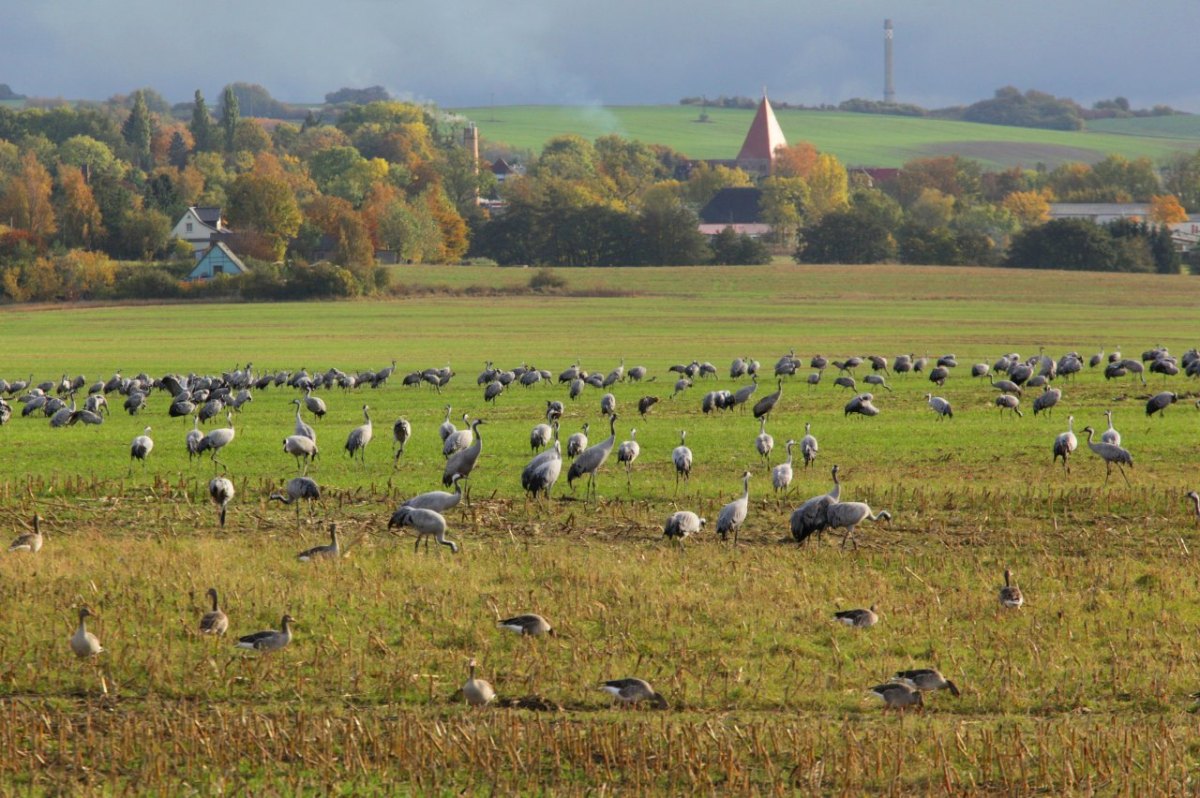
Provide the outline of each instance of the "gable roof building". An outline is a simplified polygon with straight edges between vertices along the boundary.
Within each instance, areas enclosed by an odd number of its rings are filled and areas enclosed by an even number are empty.
[[[247,273],[248,269],[244,264],[229,248],[224,242],[218,241],[207,248],[203,253],[193,269],[188,275],[186,279],[190,281],[211,279],[217,276],[226,275],[238,275]]]
[[[221,207],[213,206],[192,206],[186,210],[171,232],[171,237],[181,239],[192,245],[194,255],[199,259],[211,245],[219,234],[229,232],[229,228],[223,223]]]
[[[752,187],[733,187],[720,189],[699,213],[700,222],[699,229],[701,233],[711,236],[718,234],[727,228],[732,228],[735,232],[757,237],[769,234],[772,228],[761,219],[761,204],[762,190]]]

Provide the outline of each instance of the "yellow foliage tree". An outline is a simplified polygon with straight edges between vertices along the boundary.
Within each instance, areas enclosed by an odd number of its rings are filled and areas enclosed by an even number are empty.
[[[0,201],[0,214],[11,220],[14,228],[27,231],[38,238],[46,239],[57,231],[57,225],[51,201],[52,183],[49,172],[41,164],[33,151],[29,149],[21,159],[18,171],[10,177]]]
[[[1002,207],[1010,213],[1024,227],[1035,226],[1049,220],[1049,202],[1045,192],[1041,191],[1010,192],[1002,201]]]
[[[808,179],[809,197],[808,218],[813,222],[818,221],[830,212],[843,210],[849,207],[849,181],[846,169],[836,157],[831,154],[820,154]]]
[[[105,233],[100,210],[90,187],[84,178],[81,169],[60,163],[57,169],[59,189],[58,217],[63,243],[70,247],[92,248],[104,237]]]
[[[1188,214],[1175,195],[1168,194],[1166,195],[1155,195],[1151,197],[1149,216],[1151,222],[1158,224],[1170,224],[1188,221]]]

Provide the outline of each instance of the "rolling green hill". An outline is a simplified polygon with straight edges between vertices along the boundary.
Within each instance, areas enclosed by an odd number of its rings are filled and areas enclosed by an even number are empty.
[[[998,126],[940,120],[833,112],[781,110],[776,114],[789,141],[808,140],[823,151],[832,152],[849,165],[891,167],[917,157],[957,154],[982,162],[989,167],[1055,165],[1071,161],[1095,162],[1112,153],[1130,157],[1147,156],[1157,161],[1175,151],[1200,149],[1200,117],[1179,117],[1105,121],[1094,124],[1104,129],[1074,132]],[[610,132],[649,143],[663,143],[694,158],[735,158],[753,116],[750,110],[709,108],[707,124],[698,121],[700,108],[685,106],[506,106],[455,109],[478,124],[485,143],[491,141],[536,151],[551,137],[571,132],[592,139]]]

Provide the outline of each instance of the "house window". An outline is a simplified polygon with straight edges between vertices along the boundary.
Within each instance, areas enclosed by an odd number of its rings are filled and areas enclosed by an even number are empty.
[[[214,263],[212,267],[212,273],[214,277],[220,275],[224,274],[224,269],[223,264],[218,263]]]
[[[191,222],[187,222],[186,225],[186,232],[189,233],[193,232],[193,223]]]

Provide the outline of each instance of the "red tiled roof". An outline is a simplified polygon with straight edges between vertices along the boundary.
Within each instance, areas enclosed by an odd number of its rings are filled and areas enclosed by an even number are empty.
[[[773,159],[776,148],[787,145],[786,139],[779,125],[768,100],[764,94],[738,156],[738,160],[749,159]]]

